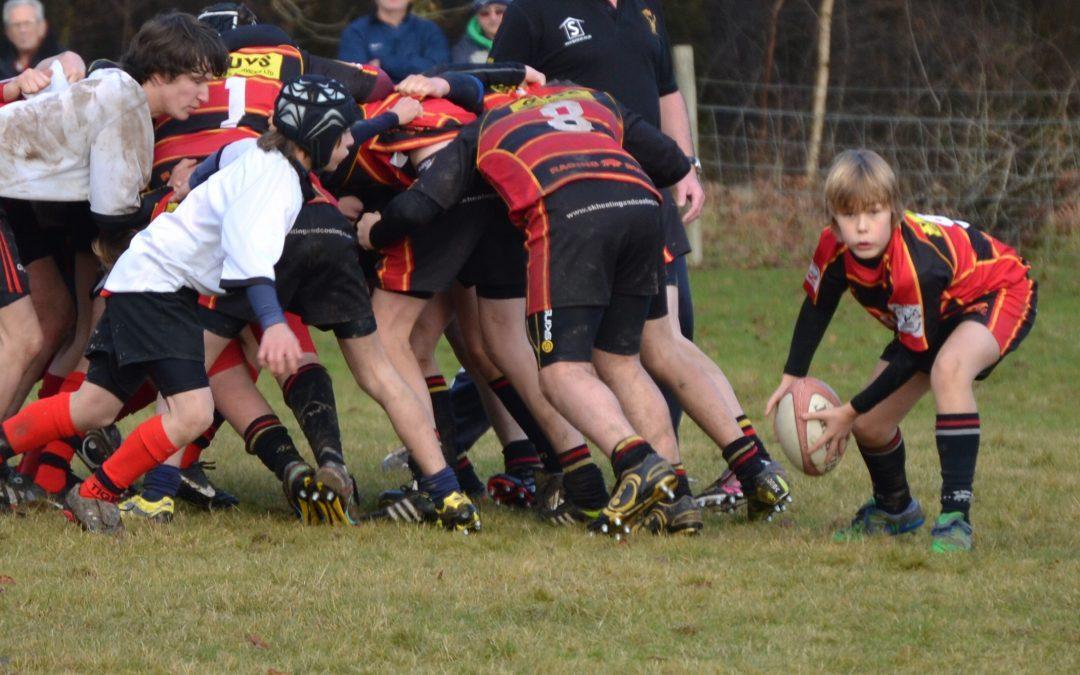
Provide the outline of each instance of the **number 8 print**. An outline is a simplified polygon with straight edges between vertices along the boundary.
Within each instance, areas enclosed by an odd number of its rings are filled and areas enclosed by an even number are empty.
[[[559,131],[578,132],[587,132],[593,129],[592,124],[584,117],[585,113],[580,103],[573,101],[566,101],[557,103],[550,103],[540,108],[540,113],[549,119],[547,124]]]

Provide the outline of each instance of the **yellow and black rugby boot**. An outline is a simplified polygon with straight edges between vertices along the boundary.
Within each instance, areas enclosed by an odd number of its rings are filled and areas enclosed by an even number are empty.
[[[480,515],[478,509],[464,493],[459,491],[453,491],[444,498],[441,503],[436,504],[435,513],[440,525],[448,530],[469,534],[470,532],[479,531],[481,527]]]
[[[674,500],[662,500],[650,509],[633,527],[634,533],[646,532],[658,535],[663,534],[686,536],[693,536],[698,534],[703,527],[702,512],[690,495],[684,495]]]
[[[588,526],[591,532],[613,536],[618,540],[630,534],[635,521],[663,498],[674,502],[677,477],[671,465],[652,450],[639,462],[623,471],[620,475],[607,505],[603,508],[599,517]]]
[[[746,496],[748,519],[752,521],[771,521],[775,515],[784,511],[792,500],[788,481],[776,464],[772,462],[768,462],[763,470],[753,477],[750,486],[743,486]]]
[[[139,520],[160,524],[165,524],[172,521],[175,513],[175,503],[171,497],[163,496],[159,501],[148,501],[139,494],[120,502],[119,507],[122,519],[128,522]]]
[[[283,475],[282,483],[284,495],[296,515],[304,525],[320,525],[322,521],[317,509],[311,501],[315,489],[314,472],[312,468],[303,461],[293,461],[286,466]]]
[[[355,525],[360,521],[359,494],[355,480],[348,472],[345,466],[336,462],[328,462],[319,467],[314,476],[315,486],[310,501],[318,511],[321,519],[326,523],[332,525]]]

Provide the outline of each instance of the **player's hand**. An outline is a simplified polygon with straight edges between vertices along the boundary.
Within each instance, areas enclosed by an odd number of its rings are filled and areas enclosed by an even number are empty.
[[[524,84],[535,84],[539,86],[542,86],[546,84],[546,75],[543,73],[530,66],[526,65],[525,68],[525,75]]]
[[[814,420],[822,422],[825,427],[823,432],[816,443],[809,450],[810,454],[821,448],[836,443],[838,448],[844,448],[858,414],[849,402],[842,406],[829,408],[820,411],[803,413],[800,416],[803,421]]]
[[[173,168],[170,173],[168,184],[174,191],[178,191],[182,187],[188,187],[191,175],[198,165],[198,161],[192,158],[186,158],[179,161]]]
[[[279,323],[271,326],[264,332],[259,345],[258,356],[259,365],[269,369],[276,378],[286,377],[296,373],[302,356],[302,351],[298,339],[286,323]]]
[[[676,205],[681,209],[685,205],[690,204],[683,214],[682,219],[684,224],[689,224],[700,216],[705,200],[705,194],[696,171],[692,169],[689,173],[673,187]]]
[[[15,78],[15,83],[20,94],[24,97],[38,93],[48,87],[51,83],[51,74],[32,68],[28,68]]]
[[[86,78],[86,67],[83,58],[77,53],[70,51],[66,51],[57,56],[57,57],[64,71],[65,76],[69,83],[74,83]]]
[[[781,398],[787,393],[790,388],[799,378],[793,375],[783,374],[779,385],[768,399],[765,410],[765,416],[767,417],[773,413]]]
[[[374,250],[370,240],[370,231],[373,226],[381,220],[381,214],[378,212],[370,212],[363,215],[357,223],[356,228],[359,241],[361,246],[368,250]]]
[[[351,222],[355,222],[359,219],[363,212],[363,203],[358,197],[348,195],[341,197],[338,201],[338,210]]]
[[[444,97],[450,93],[450,83],[442,77],[430,77],[418,74],[412,74],[403,79],[395,88],[398,93],[416,98],[433,97]]]
[[[423,112],[422,104],[416,98],[406,97],[401,98],[391,107],[390,112],[394,113],[398,116],[399,126],[404,126],[413,120]]]

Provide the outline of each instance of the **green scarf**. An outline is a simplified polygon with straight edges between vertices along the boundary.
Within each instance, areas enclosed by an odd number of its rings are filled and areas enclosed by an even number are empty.
[[[477,17],[473,16],[468,23],[466,29],[466,35],[477,44],[485,49],[490,51],[493,41],[485,36],[481,28]]]

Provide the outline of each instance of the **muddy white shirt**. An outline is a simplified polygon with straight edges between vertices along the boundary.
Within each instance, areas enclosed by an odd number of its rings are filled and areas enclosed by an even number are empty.
[[[0,196],[25,200],[56,201],[89,201],[93,213],[104,216],[122,216],[136,211],[140,205],[139,195],[150,179],[153,155],[153,128],[146,96],[141,86],[121,69],[107,68],[95,72],[63,92],[44,94],[27,101],[13,102],[0,109]]]
[[[280,257],[286,236],[293,224],[303,203],[299,172],[281,153],[258,150],[253,139],[248,141],[249,149],[192,191],[173,213],[162,214],[136,236],[110,272],[104,288],[109,292],[175,292],[187,286],[205,295],[221,295],[226,290],[274,280],[274,266]]]

